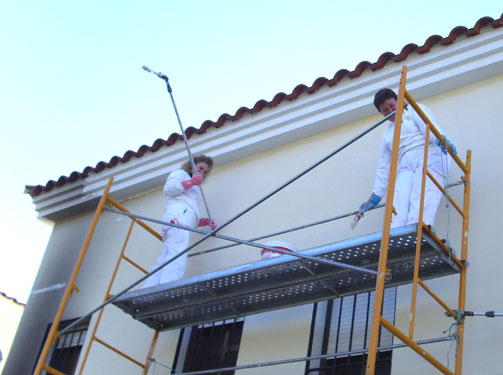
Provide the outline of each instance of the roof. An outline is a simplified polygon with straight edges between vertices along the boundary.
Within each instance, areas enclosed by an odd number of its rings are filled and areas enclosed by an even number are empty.
[[[24,303],[20,302],[15,298],[14,297],[10,297],[3,292],[0,291],[0,296],[8,300],[10,300],[16,304],[24,307],[25,305]]]
[[[376,71],[383,68],[389,62],[400,62],[405,60],[412,54],[426,54],[435,46],[448,46],[454,43],[459,37],[472,37],[480,34],[482,28],[489,26],[495,29],[503,26],[503,14],[498,20],[490,17],[481,17],[472,28],[461,26],[453,28],[447,37],[433,35],[428,38],[422,46],[412,43],[405,45],[398,54],[387,52],[381,54],[377,61],[373,63],[366,61],[359,62],[353,71],[345,69],[338,70],[332,78],[318,77],[310,87],[303,84],[297,85],[289,95],[283,92],[277,93],[270,102],[263,99],[257,101],[252,108],[240,107],[234,115],[222,114],[216,122],[209,120],[204,121],[198,129],[189,126],[184,132],[189,139],[195,134],[204,134],[209,128],[218,128],[241,119],[245,114],[255,114],[266,108],[273,108],[285,101],[293,101],[303,94],[313,94],[325,86],[331,87],[336,85],[344,78],[354,79],[359,77],[366,71]],[[24,192],[34,197],[58,187],[87,177],[92,173],[98,173],[108,168],[112,168],[121,163],[126,163],[133,158],[139,158],[149,152],[155,152],[164,146],[171,146],[177,142],[183,141],[182,134],[173,133],[166,139],[157,139],[151,146],[143,145],[136,151],[129,150],[122,156],[113,156],[108,162],[102,161],[97,163],[95,167],[87,166],[81,172],[75,171],[68,176],[60,176],[56,181],[50,180],[44,185],[27,185]]]

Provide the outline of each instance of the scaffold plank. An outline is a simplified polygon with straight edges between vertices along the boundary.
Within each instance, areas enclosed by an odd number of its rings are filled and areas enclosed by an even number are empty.
[[[151,328],[162,331],[274,310],[357,293],[374,289],[376,282],[374,273],[367,273],[295,257],[294,255],[284,255],[277,257],[237,266],[148,288],[131,291],[116,299],[113,304]],[[305,254],[352,265],[376,271],[382,234],[378,232],[371,234],[301,251]],[[387,269],[391,271],[391,279],[387,281],[387,287],[410,283],[412,279],[417,233],[417,224],[391,229]],[[421,280],[435,278],[461,272],[459,267],[451,261],[435,240],[423,231],[421,250],[420,274]]]

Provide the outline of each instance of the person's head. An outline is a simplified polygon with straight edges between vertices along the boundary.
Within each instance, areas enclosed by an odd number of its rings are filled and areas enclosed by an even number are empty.
[[[386,88],[380,90],[375,94],[374,99],[374,104],[376,108],[383,116],[387,116],[390,113],[396,110],[397,102],[397,95],[393,90]],[[395,122],[395,115],[389,119],[391,122]]]
[[[210,172],[213,166],[213,159],[210,157],[202,154],[194,157],[194,162],[197,172],[205,178]],[[191,177],[193,174],[191,162],[192,161],[188,160],[182,165],[182,169],[186,171]]]

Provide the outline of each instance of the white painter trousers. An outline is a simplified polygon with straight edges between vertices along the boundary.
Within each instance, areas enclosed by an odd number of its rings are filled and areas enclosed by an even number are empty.
[[[180,229],[168,226],[163,226],[162,230],[163,240],[163,250],[161,255],[152,269],[153,270],[184,250],[189,246],[191,231]],[[187,253],[185,253],[148,278],[143,286],[145,288],[174,281],[183,278],[186,266],[187,258]],[[163,216],[163,221],[169,222],[174,221],[181,225],[195,228],[197,217],[193,210],[188,205],[178,202],[168,204]]]
[[[391,228],[417,223],[419,218],[420,198],[422,183],[423,150],[412,150],[404,154],[400,163],[400,167],[396,181],[394,197],[394,206],[398,215],[393,215]],[[424,223],[428,225],[433,225],[437,209],[442,193],[426,175],[426,184],[424,205],[423,218]],[[442,185],[444,184],[444,177],[430,166],[428,170],[437,181]]]

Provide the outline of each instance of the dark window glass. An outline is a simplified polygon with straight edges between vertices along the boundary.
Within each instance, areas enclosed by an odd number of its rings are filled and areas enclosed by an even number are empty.
[[[188,338],[188,343],[183,364],[183,372],[232,367],[236,365],[242,333],[244,321],[241,319],[227,321],[201,325],[190,328],[190,335],[182,330],[179,347],[184,345],[184,341],[183,337]],[[223,375],[233,375],[235,371],[228,371],[217,373]],[[175,363],[173,368],[180,368]],[[181,351],[177,349],[177,352]]]
[[[315,374],[326,375],[330,374],[355,375],[365,374],[367,356],[364,350],[368,348],[373,307],[374,291],[337,298],[324,303],[316,303],[313,319],[309,356],[313,355],[339,353],[337,357],[307,362],[306,367],[306,374]],[[386,288],[384,294],[382,313],[383,317],[394,324],[395,318],[396,296],[396,288]],[[392,350],[378,352],[375,375],[389,375],[391,371],[391,364]],[[393,345],[393,335],[385,329],[381,328],[378,346]],[[320,326],[324,329],[314,332],[315,328]],[[315,340],[319,340],[322,344],[316,345]],[[318,304],[322,310],[317,313]],[[324,321],[317,323],[316,319]]]
[[[75,374],[78,361],[85,339],[88,328],[89,321],[84,321],[70,331],[60,336],[58,336],[48,355],[46,362],[49,366],[67,375],[71,375]],[[61,330],[76,320],[67,321],[61,322],[58,329]],[[40,350],[41,351],[52,325],[53,324],[49,324]],[[48,373],[42,370],[42,374],[48,374]]]

